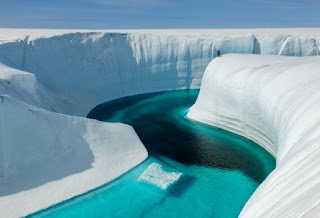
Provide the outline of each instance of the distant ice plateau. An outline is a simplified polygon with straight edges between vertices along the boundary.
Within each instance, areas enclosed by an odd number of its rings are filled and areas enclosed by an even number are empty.
[[[0,215],[7,217],[23,216],[96,188],[120,176],[147,158],[147,151],[132,128],[122,124],[109,124],[83,118],[98,104],[125,96],[150,92],[194,88],[202,88],[196,104],[189,113],[190,117],[243,135],[257,142],[277,158],[277,168],[258,189],[247,204],[242,213],[246,217],[253,217],[256,211],[264,216],[317,213],[319,195],[316,180],[317,136],[317,93],[319,69],[319,57],[279,57],[279,55],[294,56],[316,56],[320,54],[320,29],[264,29],[242,30],[116,30],[112,31],[0,29]],[[226,55],[230,53],[270,55],[266,56],[249,55],[245,56]],[[211,62],[219,49],[223,56]]]

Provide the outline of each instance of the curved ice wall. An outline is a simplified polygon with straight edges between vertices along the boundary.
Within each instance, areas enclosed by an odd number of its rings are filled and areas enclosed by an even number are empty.
[[[39,82],[62,99],[63,103],[56,111],[71,114],[84,116],[95,106],[108,100],[134,94],[175,89],[199,88],[203,72],[210,61],[215,57],[218,50],[223,54],[232,53],[306,56],[319,54],[319,38],[313,36],[264,33],[248,34],[249,30],[240,34],[231,33],[217,34],[210,32],[203,32],[202,34],[157,32],[113,33],[94,32],[84,33],[72,33],[48,37],[38,37],[34,39],[28,37],[24,40],[18,40],[0,45],[0,62],[14,68],[35,74]]]
[[[305,58],[248,55],[228,55],[211,62],[205,72],[197,101],[188,113],[188,117],[202,122],[222,128],[246,137],[258,143],[276,157],[277,163],[276,168],[259,187],[247,203],[242,212],[240,217],[319,217],[320,211],[320,167],[319,163],[320,157],[320,100],[320,57],[303,57]]]

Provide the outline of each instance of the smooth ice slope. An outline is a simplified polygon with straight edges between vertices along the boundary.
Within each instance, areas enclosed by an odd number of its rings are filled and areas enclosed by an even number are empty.
[[[132,127],[122,124],[109,124],[83,118],[67,116],[50,112],[31,106],[5,95],[0,95],[0,217],[20,217],[50,206],[100,186],[118,177],[146,159],[147,152]]]
[[[188,117],[212,125],[219,127],[246,137],[256,142],[265,148],[277,158],[277,168],[272,172],[252,196],[241,213],[241,217],[300,217],[304,216],[319,217],[320,213],[320,167],[319,163],[320,155],[320,57],[306,57],[302,58],[248,55],[227,55],[211,62],[205,71],[199,96],[195,104],[188,113]]]
[[[37,77],[38,82],[64,100],[65,104],[61,106],[59,112],[68,114],[85,116],[94,106],[109,100],[129,95],[158,91],[191,88],[199,88],[202,76],[206,67],[215,56],[219,49],[222,54],[233,53],[282,55],[304,56],[319,55],[320,29],[289,29],[233,30],[155,30],[129,31],[121,30],[114,33],[107,31],[47,30],[20,30],[0,29],[0,62],[13,68],[32,73]],[[51,105],[57,104],[53,101]]]

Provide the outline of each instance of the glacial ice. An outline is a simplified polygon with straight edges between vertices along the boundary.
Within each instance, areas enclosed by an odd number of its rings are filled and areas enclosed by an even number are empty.
[[[24,103],[6,95],[0,95],[0,199],[0,217],[21,217],[78,195],[100,186],[118,177],[146,159],[148,154],[132,127],[122,124],[110,124],[84,118],[53,113]]]
[[[296,152],[303,158],[315,145],[311,143],[308,148],[299,153],[300,147],[289,147],[298,140],[307,139],[300,134],[306,134],[303,123],[300,118],[310,113],[306,108],[290,107],[286,110],[275,104],[267,92],[262,93],[260,97],[268,96],[266,103],[274,103],[268,111],[263,111],[252,98],[245,108],[241,107],[241,102],[248,98],[241,95],[243,89],[255,93],[263,81],[279,81],[275,79],[286,77],[277,84],[278,89],[269,88],[275,96],[278,91],[283,93],[287,86],[278,84],[285,81],[288,86],[297,84],[295,79],[302,77],[296,73],[292,76],[285,77],[288,67],[285,63],[289,60],[305,75],[315,72],[310,62],[316,59],[308,58],[303,59],[274,56],[260,59],[255,56],[243,57],[243,64],[234,64],[231,57],[225,54],[233,53],[302,56],[320,55],[320,29],[192,30],[138,30],[105,31],[0,29],[0,216],[23,216],[80,194],[97,187],[119,176],[144,160],[147,156],[147,152],[132,128],[118,124],[106,124],[84,118],[68,116],[67,115],[85,116],[91,109],[103,102],[124,96],[150,92],[191,88],[199,88],[204,71],[219,49],[224,57],[217,59],[208,69],[220,66],[229,76],[233,72],[244,71],[235,78],[242,82],[226,84],[223,91],[232,86],[237,98],[218,99],[222,109],[227,105],[238,105],[241,109],[253,112],[253,117],[245,117],[245,121],[255,121],[258,126],[247,126],[237,120],[237,111],[226,110],[223,118],[225,122],[219,124],[222,129],[229,125],[229,130],[241,134],[241,128],[245,127],[248,138],[254,139],[277,157],[278,165],[287,159],[295,163],[299,162],[288,158]],[[274,173],[267,178],[272,182],[261,185],[244,210],[245,215],[252,213],[251,207],[258,208],[266,202],[275,202],[268,199],[277,191],[270,191],[266,198],[261,197],[265,186],[269,184],[285,185],[276,179],[278,174]],[[276,70],[272,73],[284,72],[275,78],[263,72],[264,78],[254,87],[247,86],[247,82],[240,79],[264,68],[272,70],[272,65]],[[213,82],[206,73],[198,101],[201,102],[201,108],[211,108],[214,101],[201,100],[202,96],[210,96],[209,88]],[[302,83],[299,91],[306,96],[317,91],[315,80],[314,87],[308,86],[304,89]],[[202,121],[211,121],[216,116],[209,111],[203,110]],[[315,99],[308,98],[310,103],[298,97],[294,104],[306,104],[313,105]],[[293,118],[280,129],[280,118],[285,122],[292,114]],[[275,172],[287,173],[286,168],[277,168]],[[317,204],[317,200],[311,198],[307,202],[311,205]],[[294,119],[299,119],[302,127],[293,124]],[[290,97],[295,95],[295,88],[290,88]],[[311,166],[301,171],[296,175],[303,175]],[[312,123],[316,118],[311,116],[307,122]],[[287,103],[278,96],[280,103],[286,105]],[[308,135],[316,134],[316,127]],[[85,157],[86,161],[81,162],[79,157]],[[311,69],[301,69],[307,65]],[[219,65],[220,61],[228,64]],[[313,67],[320,67],[315,62]],[[291,134],[289,140],[286,134]],[[310,82],[302,79],[306,84]]]
[[[318,163],[320,159],[319,147],[320,123],[320,57],[286,57],[247,55],[227,55],[211,62],[206,69],[198,98],[194,106],[189,110],[188,117],[241,135],[254,141],[263,147],[276,157],[277,163],[276,168],[259,187],[242,210],[241,217],[318,217],[320,213],[319,199],[320,195],[320,168]]]
[[[139,181],[143,181],[154,185],[159,187],[164,190],[173,183],[180,179],[180,176],[183,174],[179,172],[166,172],[160,164],[157,163],[153,163],[148,166],[148,167],[140,176],[138,179]]]
[[[94,32],[58,30],[54,31],[34,30],[6,30],[0,30],[5,35],[0,40],[0,62],[12,68],[32,73],[36,76],[38,83],[45,87],[60,98],[60,103],[48,98],[51,106],[56,105],[57,111],[64,114],[86,116],[92,108],[108,100],[130,95],[159,91],[192,88],[199,88],[204,70],[219,50],[224,54],[233,53],[279,55],[306,56],[319,54],[320,29],[235,30],[207,30],[143,31]]]

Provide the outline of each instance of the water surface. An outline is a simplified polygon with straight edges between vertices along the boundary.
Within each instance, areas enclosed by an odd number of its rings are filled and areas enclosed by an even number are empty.
[[[258,186],[275,167],[275,159],[258,145],[244,138],[228,132],[187,119],[186,115],[189,109],[195,101],[199,91],[194,89],[187,91],[174,91],[139,95],[116,100],[100,105],[90,112],[88,117],[108,122],[120,122],[132,125],[149,152],[150,156],[145,162],[118,179],[102,187],[83,195],[61,203],[48,209],[31,215],[35,217],[237,217],[244,205]],[[138,180],[139,176],[153,163],[157,163],[163,166],[164,170],[183,173],[180,179],[165,190],[154,185]]]

